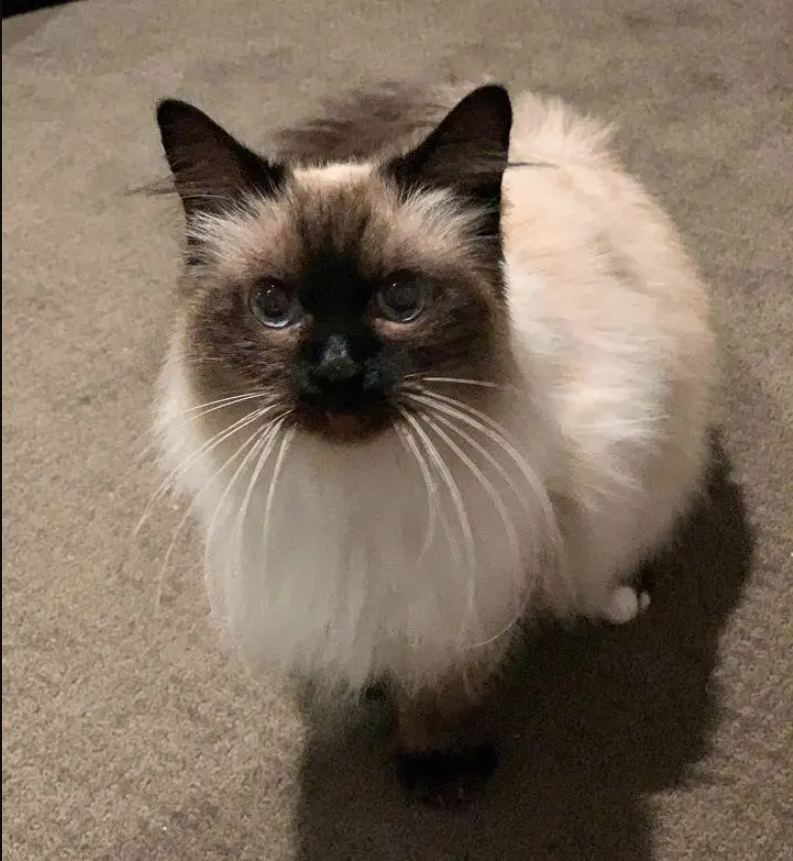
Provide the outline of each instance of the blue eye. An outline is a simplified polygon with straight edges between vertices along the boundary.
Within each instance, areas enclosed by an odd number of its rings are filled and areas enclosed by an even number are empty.
[[[406,323],[414,321],[421,315],[428,305],[431,297],[431,289],[428,283],[419,279],[397,279],[381,287],[377,294],[377,306],[382,316],[391,322]]]
[[[254,287],[250,294],[250,308],[255,317],[264,325],[271,328],[284,328],[295,322],[299,315],[299,305],[295,297],[288,291],[284,285],[275,280],[268,280]]]

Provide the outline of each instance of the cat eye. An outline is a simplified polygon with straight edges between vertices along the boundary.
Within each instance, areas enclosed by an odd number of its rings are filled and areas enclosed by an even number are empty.
[[[268,280],[253,288],[250,294],[250,308],[255,317],[264,325],[271,328],[284,328],[297,320],[299,313],[299,305],[296,299],[284,285],[275,280]]]
[[[431,292],[430,284],[420,279],[406,278],[393,280],[379,289],[376,298],[378,309],[383,317],[391,322],[408,323],[417,319],[426,308],[429,303]]]

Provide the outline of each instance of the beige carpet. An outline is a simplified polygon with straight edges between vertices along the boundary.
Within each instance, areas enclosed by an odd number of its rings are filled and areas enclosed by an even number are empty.
[[[3,25],[3,859],[186,859],[449,861],[632,859],[793,859],[793,5],[789,0],[490,0],[341,0],[336,4],[266,0],[88,0]],[[149,467],[137,463],[177,265],[178,214],[167,201],[125,197],[124,190],[162,174],[152,104],[165,92],[193,98],[253,143],[329,94],[367,78],[475,76],[487,71],[515,85],[557,92],[620,123],[622,153],[675,215],[713,288],[724,349],[723,461],[711,488],[710,501],[660,571],[654,611],[633,629],[545,639],[514,672],[515,691],[503,701],[503,764],[481,804],[454,817],[407,805],[362,728],[346,735],[313,729],[274,681],[259,685],[223,654],[208,627],[194,535],[178,544],[162,579],[161,566],[182,509],[164,505],[136,540],[131,533],[155,484]]]

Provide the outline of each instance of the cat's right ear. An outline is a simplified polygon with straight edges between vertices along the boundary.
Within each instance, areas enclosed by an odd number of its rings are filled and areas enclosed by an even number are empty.
[[[276,164],[272,164],[243,145],[199,109],[183,101],[166,98],[157,105],[157,120],[166,157],[188,218],[198,212],[220,212],[231,208],[248,194],[271,195],[277,193],[286,178],[286,168]]]

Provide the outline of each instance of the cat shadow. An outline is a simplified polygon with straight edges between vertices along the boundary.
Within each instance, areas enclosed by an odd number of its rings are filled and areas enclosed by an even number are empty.
[[[357,859],[437,861],[515,859],[566,861],[652,859],[652,820],[647,794],[709,778],[696,764],[702,759],[719,718],[719,694],[713,673],[717,663],[719,635],[740,598],[749,574],[754,541],[739,486],[731,479],[728,459],[715,440],[706,497],[680,530],[674,545],[652,565],[653,604],[646,615],[625,628],[588,627],[575,631],[546,630],[528,642],[510,666],[500,693],[491,702],[500,726],[500,766],[482,798],[461,812],[434,811],[408,802],[379,750],[376,715],[363,716],[343,734],[329,730],[319,715],[306,715],[314,728],[301,765],[298,821],[300,861],[350,861]]]

